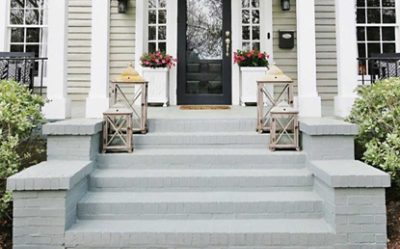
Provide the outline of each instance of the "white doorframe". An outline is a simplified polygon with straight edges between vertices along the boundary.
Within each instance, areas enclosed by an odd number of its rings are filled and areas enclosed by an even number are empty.
[[[232,12],[231,16],[232,20],[232,105],[239,105],[239,69],[237,65],[233,65],[233,54],[237,49],[241,48],[241,0],[232,0]],[[140,64],[140,58],[147,46],[146,32],[147,24],[146,13],[147,1],[136,1],[136,33],[135,66],[141,74],[142,70]],[[260,21],[265,24],[261,26],[261,50],[267,52],[273,59],[273,45],[272,0],[261,0],[261,13]],[[167,0],[167,53],[177,58],[178,21],[178,0]],[[177,105],[177,69],[175,66],[170,72],[170,101],[171,105]],[[268,33],[270,33],[270,38],[268,41]]]

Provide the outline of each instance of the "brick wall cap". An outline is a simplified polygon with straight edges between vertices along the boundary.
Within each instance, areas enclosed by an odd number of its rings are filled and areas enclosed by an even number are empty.
[[[83,179],[91,173],[93,169],[93,162],[87,161],[49,161],[40,163],[12,176],[7,179],[7,189],[10,191],[32,191],[43,190],[41,191],[50,190],[70,190]]]
[[[391,182],[390,175],[380,170],[359,161],[351,160],[325,160],[321,161],[310,161],[310,169],[315,176],[329,186],[335,188],[383,188],[390,187]]]
[[[315,136],[330,135],[350,135],[352,136],[357,135],[359,130],[357,125],[350,123],[344,121],[340,119],[330,118],[300,118],[300,131],[306,134]]]
[[[43,127],[43,135],[75,135],[77,136],[92,135],[96,134],[102,131],[102,127],[103,119],[71,119],[69,120],[65,120],[57,122],[45,124]]]

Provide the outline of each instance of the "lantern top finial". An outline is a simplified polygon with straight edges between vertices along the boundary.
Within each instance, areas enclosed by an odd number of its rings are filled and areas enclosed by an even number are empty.
[[[132,64],[129,64],[127,68],[124,70],[122,72],[117,78],[115,81],[115,82],[134,83],[139,83],[146,82],[146,80],[141,76],[139,74],[133,67]]]
[[[292,82],[293,80],[289,77],[283,73],[283,72],[280,68],[275,65],[272,65],[269,69],[266,75],[265,81],[272,82]]]

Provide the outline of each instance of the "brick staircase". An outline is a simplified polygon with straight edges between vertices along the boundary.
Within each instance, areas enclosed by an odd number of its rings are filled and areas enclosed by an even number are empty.
[[[268,135],[260,135],[255,132],[255,121],[251,119],[190,119],[186,120],[156,119],[150,122],[151,133],[145,136],[135,135],[136,152],[132,154],[116,154],[98,155],[97,160],[97,169],[89,175],[90,181],[89,190],[78,203],[77,208],[78,221],[65,233],[65,248],[74,248],[191,249],[207,248],[266,249],[278,248],[295,249],[311,248],[332,249],[335,236],[334,229],[324,218],[324,201],[313,189],[314,179],[306,164],[306,154],[299,152],[278,152],[272,153],[267,150]]]

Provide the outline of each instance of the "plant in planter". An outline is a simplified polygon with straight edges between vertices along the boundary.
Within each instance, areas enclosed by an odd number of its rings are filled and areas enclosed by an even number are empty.
[[[176,60],[172,56],[160,51],[157,51],[153,53],[145,53],[141,58],[141,64],[143,68],[143,77],[149,82],[148,97],[148,102],[151,104],[159,104],[165,106],[169,105],[169,69],[175,66]]]
[[[269,56],[266,52],[261,52],[257,50],[238,50],[234,54],[234,63],[239,65],[240,69],[240,101],[242,105],[252,105],[256,103],[257,99],[257,80],[261,79],[265,76],[268,69],[269,61],[268,62]],[[273,88],[268,90],[273,91]]]

